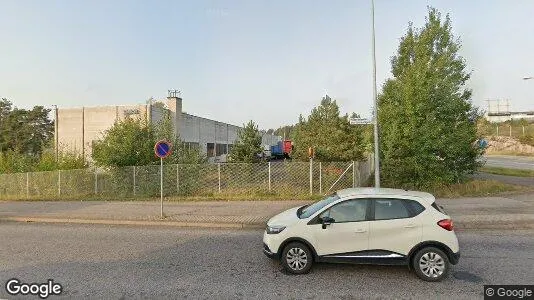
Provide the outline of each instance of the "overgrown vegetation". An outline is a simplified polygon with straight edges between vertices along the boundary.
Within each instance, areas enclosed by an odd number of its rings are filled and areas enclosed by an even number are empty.
[[[134,118],[128,118],[116,123],[109,129],[104,134],[102,139],[94,143],[93,148],[92,157],[96,165],[101,166],[114,167],[135,166],[148,165],[158,163],[159,159],[154,154],[154,146],[157,141],[163,139],[172,143],[173,147],[171,155],[164,160],[164,164],[189,163],[193,164],[206,162],[205,157],[198,148],[190,148],[183,143],[179,138],[174,135],[173,124],[169,114],[166,114],[159,123],[154,125],[148,124],[145,120]]]
[[[320,105],[314,108],[306,119],[301,115],[298,122],[293,129],[293,141],[296,146],[292,157],[301,160],[308,160],[308,148],[313,146],[315,153],[315,158],[321,161],[342,161],[363,160],[365,147],[364,143],[362,126],[358,126],[350,125],[348,115],[340,116],[339,108],[335,100],[331,99],[329,96],[325,96],[321,101]]]
[[[466,182],[448,185],[436,186],[424,189],[426,191],[432,193],[435,197],[440,198],[474,197],[481,196],[485,196],[509,193],[525,192],[532,191],[532,188],[524,186],[508,184],[492,180],[468,180]]]
[[[526,136],[521,136],[520,135],[519,140],[522,144],[531,145],[529,146],[534,146],[534,135],[524,135]]]
[[[410,24],[406,33],[402,38],[396,54],[391,60],[393,78],[386,81],[379,99],[380,149],[383,186],[419,189],[452,184],[462,182],[480,166],[477,160],[483,152],[474,142],[478,139],[476,121],[480,114],[470,101],[472,92],[465,86],[471,74],[466,70],[466,62],[458,53],[461,46],[460,42],[452,33],[451,21],[448,15],[442,20],[441,14],[434,8],[429,8],[426,23],[422,28],[415,28]]]
[[[510,176],[527,177],[534,177],[534,170],[513,169],[509,168],[495,167],[485,166],[480,169],[480,171],[487,173],[493,174]],[[534,159],[532,162],[534,166]]]
[[[50,110],[40,106],[36,106],[29,110],[21,109],[16,107],[8,100],[3,97],[0,101],[0,174],[5,173],[12,173],[42,171],[48,171],[60,169],[76,169],[83,168],[87,166],[82,156],[75,152],[65,151],[59,152],[56,159],[55,151],[51,145],[52,141],[54,126],[53,122],[49,117]]]

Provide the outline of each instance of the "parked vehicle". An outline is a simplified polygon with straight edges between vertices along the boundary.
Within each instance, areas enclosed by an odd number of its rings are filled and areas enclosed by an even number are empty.
[[[264,246],[263,251],[268,257],[279,259],[284,268],[290,273],[301,274],[309,272],[314,262],[352,263],[390,265],[406,265],[422,279],[428,281],[439,281],[446,277],[450,270],[451,266],[458,263],[460,255],[458,240],[453,229],[453,222],[440,206],[436,205],[434,196],[428,193],[384,188],[353,188],[340,191],[310,205],[290,209],[275,216],[268,221],[263,240]]]
[[[290,159],[293,148],[293,145],[291,140],[282,140],[284,141],[279,141],[276,145],[272,145],[268,147],[265,148],[263,152],[263,157],[267,160],[286,159]]]

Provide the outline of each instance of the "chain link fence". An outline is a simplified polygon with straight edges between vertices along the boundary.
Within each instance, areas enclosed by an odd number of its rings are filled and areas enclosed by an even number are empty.
[[[523,125],[503,124],[488,124],[479,128],[479,133],[485,136],[501,136],[514,137],[516,138],[524,136],[534,136],[534,124]]]
[[[343,162],[318,162],[270,161],[272,162],[254,163],[185,164],[163,165],[163,193],[165,197],[196,196],[214,196],[218,195],[243,196],[260,194],[289,196],[294,195],[311,195],[324,194],[344,188],[363,186],[370,176],[372,165],[369,161]],[[150,165],[114,168],[69,170],[7,174],[0,174],[0,199],[71,199],[87,197],[94,197],[110,199],[155,197],[160,195],[160,165]]]

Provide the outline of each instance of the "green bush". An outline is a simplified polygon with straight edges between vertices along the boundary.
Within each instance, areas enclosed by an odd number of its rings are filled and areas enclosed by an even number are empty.
[[[534,136],[530,135],[520,136],[519,140],[522,144],[531,145],[529,146],[534,146]]]

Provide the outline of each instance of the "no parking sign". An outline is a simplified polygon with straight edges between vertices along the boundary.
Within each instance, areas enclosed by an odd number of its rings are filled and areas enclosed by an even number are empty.
[[[163,159],[167,157],[171,154],[172,150],[172,146],[171,143],[164,140],[161,140],[156,143],[154,147],[154,152],[156,156],[160,158],[160,204],[161,202],[160,209],[160,215],[163,220],[164,215],[163,214]]]
[[[172,144],[164,140],[160,140],[162,141],[158,141],[155,145],[154,150],[156,156],[162,159],[167,157],[171,154],[172,150]]]

